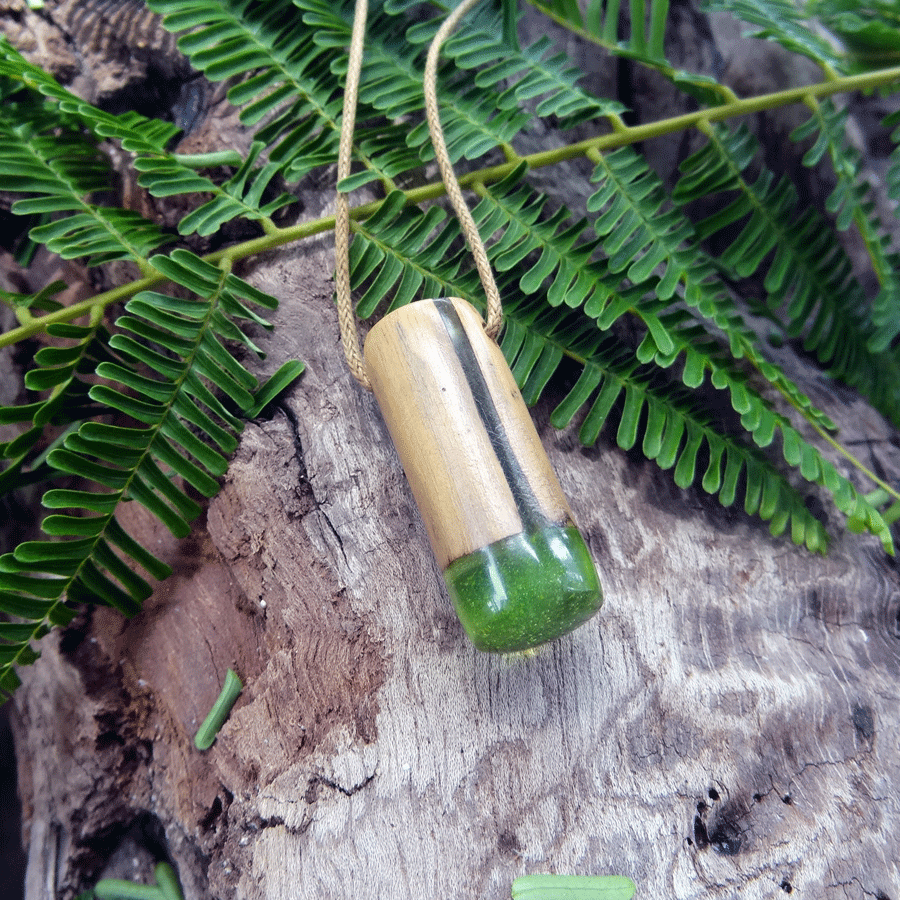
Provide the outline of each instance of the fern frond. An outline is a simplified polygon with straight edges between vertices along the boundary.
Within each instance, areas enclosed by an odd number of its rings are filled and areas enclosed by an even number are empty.
[[[211,194],[213,198],[183,219],[178,228],[182,234],[212,234],[226,222],[238,216],[268,224],[273,213],[294,200],[285,192],[263,204],[263,196],[280,167],[272,163],[256,168],[264,144],[256,142],[233,176],[221,186],[201,175],[188,160],[166,150],[166,146],[178,130],[175,126],[151,120],[132,112],[114,115],[99,110],[67,91],[41,70],[30,64],[8,45],[0,44],[0,72],[15,73],[22,84],[36,90],[55,104],[55,109],[44,111],[46,122],[44,132],[51,134],[51,145],[66,125],[65,140],[75,145],[75,149],[64,143],[57,152],[71,168],[82,157],[74,174],[77,180],[73,185],[84,193],[108,191],[110,180],[107,160],[85,136],[84,129],[98,137],[117,140],[125,150],[136,155],[134,166],[139,173],[138,184],[157,197],[201,193]],[[115,218],[120,225],[134,225],[135,235],[152,234],[151,223],[143,223],[132,213],[108,210],[103,215]],[[60,203],[45,199],[38,198],[18,204],[14,212],[20,214],[56,212]],[[49,240],[61,241],[53,230],[66,227],[56,224],[35,230],[34,239],[48,238],[48,249],[58,250]],[[85,224],[68,222],[75,248],[88,239]],[[9,159],[9,171],[20,172],[21,160],[19,154]],[[164,242],[161,238],[157,243],[135,248],[147,254]],[[17,131],[21,131],[23,117],[17,113],[14,119]],[[71,210],[77,211],[82,208],[72,200]],[[91,152],[95,157],[93,170],[89,166]],[[49,187],[45,182],[42,187],[45,193]]]
[[[727,506],[731,504],[740,479],[748,479],[744,505],[749,514],[760,514],[778,534],[790,525],[794,540],[816,550],[825,548],[824,529],[806,509],[801,496],[766,455],[737,438],[720,434],[691,395],[663,380],[651,364],[670,366],[679,356],[686,360],[682,376],[686,386],[699,387],[709,370],[713,386],[727,392],[751,441],[764,450],[781,434],[784,459],[808,481],[827,488],[853,528],[866,527],[892,549],[891,533],[877,512],[795,428],[760,395],[726,349],[688,310],[670,307],[669,301],[647,299],[647,283],[627,288],[600,263],[593,263],[602,300],[592,301],[590,291],[571,290],[573,310],[563,315],[546,301],[552,288],[560,305],[572,283],[567,261],[578,258],[583,267],[597,244],[577,244],[585,222],[566,228],[561,214],[539,221],[544,202],[513,177],[486,190],[472,213],[484,238],[495,236],[488,249],[505,301],[505,328],[501,344],[528,404],[537,402],[565,356],[584,366],[583,375],[554,415],[553,422],[561,428],[591,401],[580,430],[583,441],[593,444],[624,391],[626,399],[616,434],[621,447],[631,449],[644,428],[643,451],[666,468],[675,468],[676,483],[685,488],[698,479]],[[427,213],[403,205],[403,196],[397,191],[372,218],[354,225],[355,238],[351,248],[351,282],[362,291],[357,313],[367,318],[385,301],[389,310],[412,300],[416,296],[460,296],[484,308],[481,286],[465,252],[447,254],[447,248],[460,238],[457,223],[433,208]],[[785,391],[812,421],[834,427],[776,366],[763,360],[747,336],[742,355],[753,361],[773,384],[784,383]],[[607,339],[603,333],[623,312],[633,312],[647,327],[647,335],[636,353]],[[590,303],[599,310],[596,323],[584,315]],[[710,458],[701,474],[698,461],[701,450]],[[659,347],[667,340],[671,351],[664,356]]]
[[[196,233],[202,236],[214,234],[227,222],[240,217],[272,227],[271,217],[276,211],[293,202],[295,197],[283,192],[264,203],[264,197],[281,166],[272,161],[261,167],[254,167],[265,145],[256,141],[234,175],[220,186],[201,176],[173,155],[137,157],[134,167],[142,173],[138,180],[139,185],[146,188],[155,196],[169,196],[200,191],[212,193],[214,197],[180,220],[178,230],[183,235]]]
[[[531,343],[542,349],[530,352],[540,360],[549,353],[545,346],[554,347],[559,358],[567,350],[585,361],[581,376],[550,418],[555,427],[567,426],[581,409],[587,408],[578,433],[583,444],[592,445],[598,438],[614,410],[619,410],[615,442],[626,451],[640,444],[643,453],[663,469],[673,469],[674,482],[684,489],[698,480],[706,492],[717,494],[723,506],[733,505],[743,485],[745,512],[769,522],[772,534],[781,534],[790,525],[792,539],[812,550],[823,551],[828,541],[822,524],[809,512],[801,495],[762,453],[713,427],[709,418],[697,408],[696,399],[683,389],[661,382],[655,370],[639,364],[633,355],[583,322],[554,318],[527,315],[527,305],[510,312],[510,318],[526,317]],[[517,357],[526,345],[504,340],[504,349],[510,356],[514,372],[523,373]],[[534,399],[535,391],[528,392],[528,378],[522,391]],[[548,378],[546,365],[540,378]]]
[[[721,127],[708,127],[709,143],[682,164],[682,176],[672,196],[683,206],[698,198],[734,193],[738,195],[717,212],[696,225],[697,233],[704,239],[722,233],[736,222],[740,229],[718,261],[737,278],[764,271],[770,307],[783,316],[787,335],[803,338],[804,346],[815,354],[830,373],[856,388],[887,416],[900,422],[900,367],[892,353],[875,353],[869,348],[875,331],[866,313],[868,304],[861,286],[852,273],[850,262],[834,235],[814,210],[803,207],[791,182],[764,169],[752,180],[746,175],[757,157],[757,142],[743,126],[731,132]]]
[[[375,14],[369,22],[360,99],[395,123],[414,113],[420,120],[419,125],[407,129],[406,145],[416,153],[416,163],[428,162],[433,156],[427,125],[421,115],[423,108],[422,82],[424,67],[424,49],[420,46],[430,40],[439,25],[440,18],[407,29],[406,21],[398,22],[390,16]],[[448,152],[455,163],[462,158],[475,159],[497,147],[509,143],[530,120],[530,115],[517,107],[514,96],[503,97],[499,102],[483,90],[482,71],[473,79],[445,62],[438,85]],[[320,0],[294,0],[304,11],[304,22],[317,30],[316,42],[322,45],[343,48],[349,43],[352,18],[350,9]],[[491,62],[497,61],[497,31],[485,38],[470,21],[460,25],[461,39],[465,50],[477,54],[482,41],[487,40],[491,48]],[[538,93],[554,89],[575,91],[575,87],[560,74],[559,84],[546,84]],[[602,104],[580,91],[581,105],[600,108]],[[346,58],[342,55],[331,68],[342,76],[346,70]],[[453,58],[454,38],[443,48],[444,60]],[[460,70],[479,65],[467,54]],[[361,141],[372,147],[372,139],[363,128]],[[516,57],[514,49],[504,47],[503,58]],[[569,97],[574,113],[579,104]],[[517,71],[528,64],[520,61]],[[359,184],[359,175],[351,184]],[[527,87],[520,82],[524,94]]]
[[[489,237],[498,227],[503,226],[502,237],[492,249],[493,265],[498,272],[515,270],[521,273],[517,286],[525,296],[540,292],[550,306],[585,307],[588,311],[602,309],[623,278],[612,272],[605,260],[597,258],[598,240],[583,241],[582,237],[589,224],[583,219],[568,225],[569,213],[564,207],[547,217],[544,213],[547,198],[536,193],[520,180],[526,170],[523,163],[503,181],[482,190],[483,198],[472,214],[482,233]]]
[[[604,307],[585,304],[585,313],[597,319],[601,328],[609,328],[618,317],[628,312],[640,318],[648,332],[637,352],[638,359],[667,367],[680,357],[684,359],[682,378],[687,387],[700,387],[708,370],[716,387],[723,387],[723,368],[735,360],[746,359],[805,416],[825,431],[834,430],[834,425],[778,367],[766,360],[757,339],[715,273],[715,264],[697,245],[699,240],[690,221],[669,203],[661,181],[645,160],[628,147],[607,154],[590,154],[597,164],[591,179],[601,186],[588,200],[588,209],[600,214],[593,224],[609,257],[609,269],[623,271],[639,290],[626,292]],[[708,322],[700,324],[678,307],[660,301],[683,302],[697,311]],[[722,352],[717,330],[729,340],[730,356]],[[684,289],[680,297],[675,290],[682,284]]]
[[[180,131],[174,124],[147,118],[133,111],[114,115],[93,106],[64,88],[48,73],[26,60],[4,37],[0,41],[0,74],[14,84],[38,93],[51,103],[45,110],[52,110],[60,127],[68,131],[77,131],[79,126],[98,137],[110,137],[135,142],[135,146],[125,148],[138,152],[159,151]],[[36,106],[31,103],[28,107],[33,115]],[[18,122],[18,115],[11,117]]]
[[[446,215],[439,207],[432,207],[426,214],[417,208],[406,207],[401,191],[390,194],[376,214],[362,223],[353,223],[354,239],[350,248],[350,275],[352,284],[363,291],[357,306],[357,314],[364,318],[371,316],[387,297],[389,311],[412,301],[417,295],[426,297],[451,296],[451,288],[458,276],[465,257],[461,250],[448,254],[450,246],[459,240],[460,234],[456,220],[448,220]]]
[[[192,65],[213,81],[241,79],[229,93],[229,101],[242,108],[242,120],[252,126],[266,118],[267,126],[257,132],[257,138],[270,148],[270,160],[281,163],[290,181],[336,158],[340,101],[337,86],[328,69],[329,60],[314,43],[312,31],[302,27],[301,14],[288,0],[267,0],[261,4],[244,0],[217,2],[210,0],[152,0],[148,4],[153,11],[164,16],[163,25],[173,33],[183,33],[178,42],[179,49],[190,58]]]
[[[179,47],[211,80],[244,79],[229,91],[229,101],[242,108],[241,117],[248,125],[261,125],[255,136],[268,148],[269,157],[290,181],[335,159],[341,99],[335,78],[344,72],[353,11],[345,4],[330,4],[321,0],[269,0],[265,3],[151,0],[152,9],[165,15],[164,25],[171,30],[188,32],[179,39]],[[447,44],[439,88],[448,147],[452,160],[474,159],[511,141],[531,117],[517,104],[539,98],[538,115],[558,115],[566,124],[622,110],[616,101],[595,99],[576,85],[578,74],[558,55],[548,57],[546,41],[522,51],[504,46],[498,67],[497,31],[480,27],[477,20],[462,24],[459,35]],[[360,92],[355,157],[363,167],[341,186],[346,190],[376,179],[390,186],[394,177],[432,159],[432,150],[424,121],[421,85],[424,53],[420,45],[437,26],[429,21],[416,27],[384,10],[375,9],[370,18]],[[382,116],[390,129],[412,114],[420,120],[406,130],[407,153],[401,152],[396,141],[385,140],[384,125],[366,123]],[[484,89],[519,74],[513,85],[497,103]],[[489,48],[492,66],[479,65]],[[473,83],[469,69],[480,66]]]
[[[693,227],[678,209],[663,209],[666,197],[661,181],[644,160],[627,146],[606,155],[592,154],[596,165],[591,179],[600,186],[587,202],[588,211],[600,213],[594,222],[594,229],[603,242],[603,248],[609,259],[610,271],[623,273],[634,283],[645,282],[657,267],[665,266],[655,290],[660,299],[668,300],[673,296],[677,287],[696,263],[691,254],[683,252],[685,241],[693,236]],[[693,280],[703,281],[712,268],[707,265],[704,272],[692,274]]]
[[[817,63],[837,72],[844,72],[848,69],[846,56],[838,51],[823,35],[810,26],[806,11],[792,0],[766,0],[765,4],[750,0],[708,0],[702,5],[705,12],[725,12],[757,28],[750,36],[777,42],[791,52],[803,55]]]
[[[647,325],[647,333],[634,355],[638,361],[667,367],[680,357],[685,360],[680,379],[689,388],[701,387],[709,370],[711,383],[717,390],[726,390],[732,407],[740,416],[741,425],[759,448],[766,449],[780,434],[784,459],[808,482],[819,485],[829,491],[838,509],[845,515],[852,530],[868,530],[880,539],[887,552],[893,553],[893,540],[889,529],[878,512],[814,445],[804,439],[785,416],[777,412],[771,403],[758,391],[730,353],[688,311],[677,308],[648,317],[646,300],[640,299],[631,310]],[[741,341],[743,355],[810,421],[822,431],[834,429],[833,425],[776,365],[760,359],[755,341],[740,337],[743,330],[739,322],[732,335],[732,341]],[[602,327],[611,321],[610,311],[632,302],[626,293],[618,303],[613,301],[597,323]],[[707,485],[717,483],[715,473],[707,470],[704,488],[713,492]]]
[[[201,508],[178,483],[182,481],[206,498],[214,495],[243,425],[237,413],[258,408],[257,380],[224,346],[234,340],[254,352],[256,348],[240,323],[270,326],[253,307],[274,308],[276,300],[183,249],[166,256],[151,257],[149,266],[198,297],[192,300],[146,290],[133,298],[117,321],[119,332],[102,342],[109,347],[92,369],[100,381],[87,388],[87,397],[105,411],[114,411],[137,426],[86,420],[46,456],[51,476],[73,476],[94,483],[95,490],[50,489],[42,501],[48,510],[64,510],[45,517],[41,527],[51,540],[27,542],[0,560],[0,610],[30,620],[13,632],[7,631],[0,664],[0,686],[8,690],[15,685],[14,666],[34,658],[30,644],[55,624],[69,620],[75,603],[86,601],[111,605],[133,615],[152,588],[136,567],[157,580],[167,576],[168,568],[132,538],[113,517],[119,504],[133,499],[146,508],[176,536],[185,536]],[[92,330],[65,326],[63,336],[81,339],[68,348],[46,348],[37,382],[30,372],[31,388],[44,389],[71,379],[96,337]],[[302,364],[293,363],[279,371],[276,384],[282,386],[302,372]],[[47,404],[35,404],[33,417],[47,417]]]
[[[616,100],[594,97],[578,85],[583,73],[569,64],[566,54],[551,52],[551,43],[545,36],[522,50],[504,47],[502,57],[498,58],[496,28],[470,28],[462,30],[449,40],[443,49],[443,55],[454,61],[461,70],[477,70],[473,83],[483,91],[491,90],[499,94],[501,104],[524,104],[537,99],[535,114],[539,116],[556,116],[563,128],[588,120],[622,113],[626,108]],[[417,40],[430,40],[431,36],[425,30],[415,36]]]
[[[328,165],[336,158],[342,100],[338,83],[330,68],[341,55],[335,49],[318,45],[313,27],[303,27],[303,11],[288,0],[266,0],[260,3],[243,0],[185,0],[152,0],[148,5],[163,16],[164,26],[175,33],[184,32],[177,45],[211,81],[238,80],[228,93],[229,101],[241,108],[241,120],[251,127],[262,123],[255,136],[267,149],[270,162],[277,163],[287,181],[295,181],[319,166]],[[356,143],[355,155],[375,177],[389,183],[390,177],[377,158],[369,158]],[[373,112],[365,96],[361,95],[359,117],[361,122]]]
[[[830,99],[821,103],[809,97],[806,102],[812,112],[810,119],[791,134],[793,140],[805,140],[816,134],[816,139],[803,158],[804,165],[815,166],[827,151],[837,179],[837,186],[826,202],[826,209],[836,216],[836,227],[842,231],[854,224],[866,246],[880,289],[872,304],[871,318],[875,329],[869,340],[869,348],[876,353],[886,350],[900,331],[900,274],[896,260],[888,251],[891,238],[874,212],[875,204],[869,184],[860,180],[862,161],[860,152],[849,145],[846,129],[847,110],[839,110]]]
[[[92,265],[115,259],[141,260],[168,240],[157,226],[131,211],[100,206],[88,200],[92,194],[107,191],[110,183],[109,162],[98,150],[95,144],[81,134],[59,131],[59,122],[44,114],[36,121],[8,120],[0,108],[0,139],[5,147],[0,163],[0,190],[31,195],[15,202],[11,211],[18,215],[66,213],[64,217],[33,228],[29,236],[64,258],[88,257]]]
[[[813,0],[809,4],[809,11],[827,28],[836,35],[851,53],[858,67],[895,65],[900,58],[900,11],[893,0],[869,0],[865,5],[849,0]]]
[[[97,414],[97,407],[88,394],[91,383],[88,377],[100,363],[111,358],[107,347],[109,333],[99,320],[94,325],[82,326],[59,323],[48,326],[47,333],[56,339],[75,340],[75,344],[65,347],[54,346],[42,348],[35,356],[36,367],[25,374],[25,387],[34,392],[49,392],[48,398],[19,406],[0,408],[0,423],[28,423],[29,427],[16,438],[0,446],[0,454],[10,462],[0,475],[0,494],[26,483],[35,483],[52,477],[52,470],[46,462],[46,450],[37,456],[35,450],[43,440],[48,427],[67,429]]]
[[[449,158],[454,164],[463,158],[474,160],[511,141],[530,120],[529,116],[517,108],[499,108],[489,96],[477,89],[468,87],[465,80],[456,82],[452,85],[456,90],[450,95],[445,90],[438,93],[442,104],[442,123]],[[421,159],[427,162],[435,157],[428,133],[427,123],[423,122],[411,130],[407,140],[410,145],[417,148]]]
[[[645,0],[633,0],[629,4],[629,37],[620,37],[620,0],[590,0],[583,11],[580,4],[571,0],[528,0],[535,8],[584,39],[598,45],[614,55],[633,60],[660,73],[704,105],[713,106],[734,98],[733,92],[709,76],[678,69],[666,59],[664,45],[669,6],[669,0],[651,0],[648,10]]]

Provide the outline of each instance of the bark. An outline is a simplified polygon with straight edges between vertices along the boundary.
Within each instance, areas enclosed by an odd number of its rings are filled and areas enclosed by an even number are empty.
[[[533,411],[539,430],[601,573],[607,600],[599,616],[572,635],[527,655],[493,656],[471,649],[453,613],[393,449],[372,398],[354,385],[341,356],[331,290],[331,239],[321,238],[257,260],[241,274],[282,301],[264,372],[295,356],[309,366],[302,380],[267,418],[248,423],[224,484],[188,540],[176,543],[137,507],[124,510],[125,523],[176,570],[132,621],[97,607],[48,640],[14,700],[25,843],[29,851],[26,898],[70,898],[105,874],[149,881],[153,860],[167,857],[177,866],[187,900],[382,897],[504,898],[515,876],[536,872],[629,875],[642,897],[675,898],[900,898],[900,870],[895,838],[900,820],[900,572],[872,538],[844,534],[828,509],[837,537],[827,557],[811,556],[737,510],[725,510],[699,490],[681,491],[655,465],[619,451],[608,434],[591,450],[577,444],[577,428],[559,432],[547,424],[552,398]],[[896,483],[900,470],[899,435],[854,394],[833,386],[787,347],[781,360],[868,464]],[[246,686],[212,749],[201,754],[191,741],[231,666]],[[303,197],[305,217],[319,214],[329,195],[311,184]]]

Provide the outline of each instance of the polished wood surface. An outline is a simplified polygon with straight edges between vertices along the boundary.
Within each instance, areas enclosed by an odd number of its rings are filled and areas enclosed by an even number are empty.
[[[374,326],[367,338],[364,351],[369,379],[419,507],[440,566],[502,538],[548,524],[571,523],[571,513],[500,347],[484,334],[482,318],[464,299],[444,300],[423,300],[395,310]]]

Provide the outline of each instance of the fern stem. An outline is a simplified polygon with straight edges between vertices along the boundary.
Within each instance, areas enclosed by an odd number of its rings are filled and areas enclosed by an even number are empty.
[[[676,116],[650,123],[633,126],[614,124],[612,132],[561,147],[522,156],[515,162],[508,162],[466,173],[458,178],[462,186],[470,186],[476,182],[492,183],[507,177],[523,159],[530,168],[540,168],[587,155],[590,150],[602,151],[641,142],[698,126],[705,122],[716,122],[802,102],[808,97],[827,97],[838,93],[869,90],[900,81],[900,66],[891,69],[840,78],[836,81],[824,81],[816,84],[740,99],[718,106]],[[415,203],[441,196],[444,192],[442,183],[433,183],[406,192],[407,203]]]
[[[96,312],[117,301],[127,299],[134,295],[159,283],[164,280],[162,275],[157,274],[145,277],[99,294],[89,299],[38,317],[32,317],[31,321],[0,335],[0,347],[7,346],[43,333],[49,325],[56,323],[69,322],[88,315],[93,323]]]
[[[627,133],[629,127],[621,116],[615,113],[610,113],[607,118],[612,128],[614,133],[621,134]]]
[[[900,66],[889,69],[855,75],[737,100],[714,107],[636,126],[614,123],[612,132],[558,148],[517,157],[512,161],[472,171],[461,176],[458,181],[465,187],[496,182],[508,177],[524,160],[530,168],[539,168],[602,151],[640,142],[710,123],[845,92],[870,90],[900,81]],[[0,335],[0,347],[8,346],[44,332],[47,326],[56,322],[68,322],[118,301],[126,299],[165,280],[162,275],[150,273],[138,280],[105,292],[87,300],[42,316]],[[224,259],[235,261],[334,229],[334,215],[281,228],[277,227],[261,236],[209,254],[204,259],[214,265]],[[403,192],[406,204],[414,204],[444,196],[445,188],[441,181]],[[374,201],[351,209],[351,218],[358,221],[373,215],[384,201]]]
[[[63,322],[70,322],[88,314],[92,319],[113,303],[126,300],[140,292],[151,288],[167,280],[162,274],[155,272],[151,269],[152,274],[101,293],[89,299],[39,317],[32,317],[30,321],[0,335],[0,348],[14,344],[45,332],[48,325]],[[225,260],[230,264],[238,260],[274,249],[280,246],[334,229],[334,215],[282,228],[272,224],[274,231],[207,255],[202,259],[216,266]],[[380,200],[354,208],[351,212],[351,218],[366,218],[374,213],[381,205]]]
[[[833,437],[817,423],[804,416],[818,434],[824,440],[843,456],[880,488],[897,501],[900,501],[900,493],[878,476],[848,449]]]
[[[521,160],[521,158],[515,149],[511,144],[505,142],[500,146],[505,156],[508,163],[518,164]]]
[[[892,69],[841,78],[834,81],[824,81],[816,84],[738,99],[726,104],[640,125],[628,126],[614,132],[551,150],[524,156],[530,167],[535,168],[583,155],[590,149],[604,150],[641,142],[697,126],[703,122],[715,122],[802,102],[808,97],[820,98],[846,92],[870,90],[877,87],[900,81],[900,66]],[[494,166],[470,175],[485,180],[495,180],[508,174],[514,166]]]

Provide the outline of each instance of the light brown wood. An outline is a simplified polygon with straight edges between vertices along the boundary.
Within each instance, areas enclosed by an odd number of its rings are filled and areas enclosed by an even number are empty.
[[[488,544],[523,531],[523,520],[514,493],[480,413],[465,362],[461,360],[433,300],[423,300],[394,311],[375,325],[365,341],[365,356],[370,382],[414,495],[440,567]],[[569,506],[500,348],[485,335],[483,320],[471,305],[460,298],[449,298],[464,329],[519,469],[542,515],[559,525],[572,521]]]

